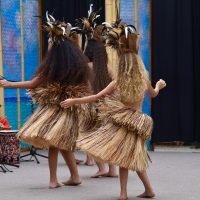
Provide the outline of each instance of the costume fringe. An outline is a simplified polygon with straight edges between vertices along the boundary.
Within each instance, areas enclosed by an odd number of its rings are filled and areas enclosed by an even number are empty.
[[[62,85],[58,83],[54,84],[49,84],[46,86],[28,90],[28,92],[27,94],[32,97],[33,101],[39,104],[40,105],[56,106],[60,107],[60,102],[68,98],[74,98],[86,96],[90,94],[89,88],[84,85],[78,86],[74,86]]]
[[[97,129],[97,127],[99,128],[98,111],[98,109],[96,103],[91,103],[93,104],[82,104],[81,107],[82,107],[81,111],[81,117],[79,121],[80,121],[79,128],[79,139],[85,136],[86,136]]]
[[[58,84],[54,85],[49,85],[46,87],[41,87],[34,90],[29,90],[29,95],[33,96],[33,100],[39,104],[37,109],[20,130],[17,136],[22,140],[35,146],[39,148],[46,148],[50,146],[54,146],[60,149],[69,150],[74,150],[75,146],[75,141],[77,140],[79,131],[79,116],[81,112],[81,106],[73,106],[67,109],[60,108],[60,102],[67,98],[81,97],[87,95],[88,95],[88,89],[84,86],[75,87],[71,86],[61,86]]]
[[[152,131],[153,125],[152,119],[148,116],[127,106],[118,100],[114,97],[106,97],[103,102],[100,103],[99,110],[100,110],[99,119],[103,121],[100,128],[87,136],[77,141],[77,147],[91,155],[96,159],[100,161],[107,162],[111,164],[120,166],[120,167],[129,169],[137,171],[141,171],[145,170],[148,166],[148,156],[146,146],[146,139],[150,137]]]
[[[111,164],[119,166],[123,168],[130,169],[136,171],[141,171],[145,170],[148,166],[148,157],[146,147],[146,142],[140,136],[129,131],[126,128],[117,126],[111,123],[108,123],[104,126],[103,126],[93,133],[77,141],[77,147],[86,152],[92,156],[97,160],[110,163]]]
[[[145,140],[150,139],[153,128],[153,121],[151,117],[139,111],[135,110],[129,106],[127,106],[120,101],[114,96],[109,96],[104,99],[100,104],[100,113],[99,117],[102,121],[106,119],[117,125],[126,127],[126,128],[134,133],[139,135]]]

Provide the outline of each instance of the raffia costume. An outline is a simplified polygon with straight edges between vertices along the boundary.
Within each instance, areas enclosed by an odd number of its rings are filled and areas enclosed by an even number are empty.
[[[68,109],[64,109],[60,107],[60,102],[68,98],[72,98],[81,97],[90,94],[89,91],[88,86],[84,85],[75,86],[58,83],[51,83],[53,84],[46,83],[34,89],[28,90],[28,93],[31,97],[34,102],[38,104],[38,107],[31,117],[27,121],[18,133],[18,137],[22,140],[39,148],[46,148],[52,146],[65,150],[74,150],[75,146],[75,142],[78,138],[79,126],[78,128],[80,112],[88,105],[80,106],[73,106]],[[63,40],[69,36],[71,32],[71,25],[63,22],[57,21],[50,15],[49,16],[47,12],[47,25],[43,27],[49,35],[50,41],[54,42],[58,42],[62,39]]]
[[[20,130],[18,134],[20,139],[35,146],[39,148],[43,148],[51,146],[54,146],[60,149],[69,150],[73,150],[75,146],[75,142],[78,137],[78,127],[79,119],[78,117],[81,112],[81,106],[74,106],[68,109],[64,109],[60,107],[60,102],[68,98],[81,97],[88,94],[86,86],[66,86],[58,84],[50,84],[43,87],[39,87],[35,89],[29,90],[28,94],[32,97],[32,98],[38,105],[38,107],[31,117],[27,121],[24,125]]]
[[[146,169],[148,165],[148,156],[146,146],[146,139],[150,138],[153,126],[152,118],[140,111],[135,110],[131,105],[135,104],[134,103],[133,96],[130,94],[126,96],[121,95],[117,85],[115,92],[111,95],[106,97],[100,101],[99,108],[100,112],[99,116],[103,123],[100,128],[91,134],[87,136],[82,139],[77,141],[77,145],[84,151],[90,154],[97,159],[111,164],[120,166],[120,167],[138,171],[141,171]],[[118,44],[115,45],[120,45],[119,49],[121,54],[125,54],[126,52],[131,50],[132,54],[132,61],[134,65],[144,65],[138,54],[138,35],[134,33],[130,33],[128,38],[122,36]],[[110,44],[114,45],[113,41],[108,40],[107,43],[111,42]],[[127,84],[125,79],[123,84]],[[117,30],[113,32],[115,34]]]

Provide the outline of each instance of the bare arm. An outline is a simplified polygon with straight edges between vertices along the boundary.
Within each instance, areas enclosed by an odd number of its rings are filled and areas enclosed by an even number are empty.
[[[148,89],[147,90],[151,98],[152,96],[153,98],[157,96],[159,93],[159,91],[165,87],[166,87],[166,84],[164,80],[160,79],[156,84],[155,88],[153,88],[149,80],[147,84],[148,85]]]
[[[17,88],[32,89],[36,87],[41,83],[43,82],[43,78],[38,77],[34,77],[33,79],[29,81],[15,82],[11,82],[4,79],[5,80],[0,80],[0,87],[11,88]]]
[[[96,101],[101,98],[112,93],[114,90],[116,82],[114,81],[112,81],[107,87],[95,95],[91,95],[86,97],[70,99],[65,99],[67,100],[63,101],[60,103],[61,107],[67,108],[75,104],[91,103]]]

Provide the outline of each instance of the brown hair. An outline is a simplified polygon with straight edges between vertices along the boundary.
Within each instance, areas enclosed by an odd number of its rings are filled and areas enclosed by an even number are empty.
[[[72,41],[63,39],[65,40],[62,40],[58,43],[53,43],[51,48],[48,50],[46,55],[42,62],[38,68],[35,74],[35,76],[39,76],[44,77],[45,81],[49,83],[58,83],[72,85],[87,84],[88,76],[88,68],[87,59],[83,54],[81,51]]]
[[[107,66],[108,61],[107,54],[104,44],[100,41],[99,40],[91,39],[90,41],[89,39],[85,52],[85,54],[88,58],[90,62],[93,62],[93,78],[92,87],[93,91],[95,94],[102,90],[103,89],[111,82],[111,78],[109,75],[108,69]]]

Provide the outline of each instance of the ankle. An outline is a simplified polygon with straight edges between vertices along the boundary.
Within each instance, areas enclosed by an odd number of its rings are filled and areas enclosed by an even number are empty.
[[[146,189],[144,193],[148,196],[150,197],[154,197],[155,195],[154,191],[152,190],[154,189]]]
[[[115,169],[109,169],[108,173],[111,174],[117,174],[117,170]]]
[[[72,180],[76,182],[76,181],[80,181],[81,180],[79,174],[75,175],[73,175],[69,178]]]
[[[58,182],[57,178],[50,178],[50,183],[58,183]]]
[[[152,188],[150,187],[146,188],[145,189],[145,193],[153,193],[154,195],[154,192]]]

